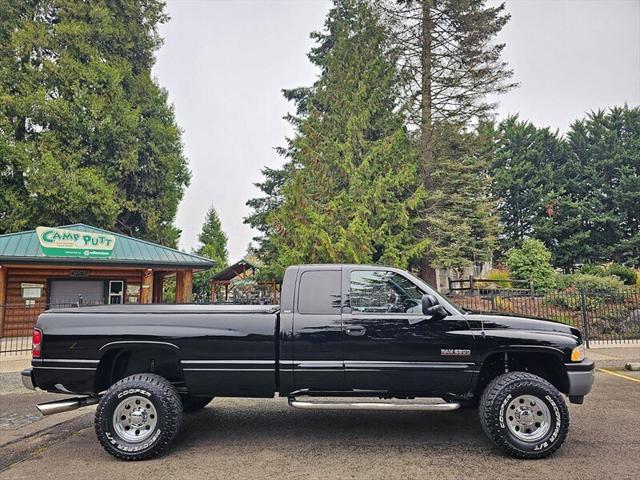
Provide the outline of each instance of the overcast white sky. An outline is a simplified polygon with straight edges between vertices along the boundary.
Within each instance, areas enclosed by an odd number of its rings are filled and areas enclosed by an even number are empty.
[[[196,245],[206,210],[212,205],[216,207],[229,240],[230,262],[242,258],[254,232],[241,221],[248,213],[245,201],[259,194],[253,183],[260,179],[260,170],[264,165],[275,166],[283,163],[272,148],[281,145],[292,128],[281,118],[293,107],[282,98],[281,89],[311,84],[317,73],[305,56],[312,44],[308,33],[321,28],[331,3],[323,0],[238,1],[204,0],[169,0],[166,8],[172,19],[159,31],[166,41],[159,53],[154,73],[161,85],[167,89],[179,124],[184,131],[183,140],[193,176],[192,182],[181,203],[176,222],[182,233],[180,247],[189,251]],[[510,0],[506,5],[513,18],[501,34],[500,41],[506,42],[505,57],[513,69],[520,88],[500,98],[499,117],[514,113],[537,124],[565,130],[572,121],[590,110],[626,103],[640,105],[640,0]]]

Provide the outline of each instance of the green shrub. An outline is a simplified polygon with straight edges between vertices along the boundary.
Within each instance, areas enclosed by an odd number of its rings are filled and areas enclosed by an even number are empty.
[[[494,301],[496,310],[502,312],[509,312],[513,311],[513,303],[508,299],[501,296],[497,295]]]
[[[550,319],[563,323],[567,325],[574,326],[574,321],[571,316],[564,314],[558,313],[554,313],[549,316]]]
[[[583,274],[589,275],[593,275],[601,277],[607,276],[607,272],[606,268],[600,265],[590,264],[586,264],[578,269],[578,273]]]
[[[546,294],[545,299],[546,304],[565,308],[570,310],[579,311],[582,307],[582,299],[578,291],[569,289],[565,291]],[[585,299],[587,308],[595,308],[605,303],[605,298],[609,299],[612,297],[599,294],[586,294]]]
[[[556,281],[557,287],[561,290],[574,290],[597,294],[612,296],[617,298],[621,296],[621,291],[624,285],[618,278],[611,276],[605,277],[601,277],[593,275],[581,274],[572,274],[568,275],[556,275]]]
[[[608,275],[617,277],[626,285],[636,285],[637,280],[637,276],[636,272],[632,269],[619,264],[614,263],[608,267],[607,272]]]
[[[512,284],[508,281],[510,277],[509,271],[498,269],[492,269],[486,274],[484,278],[491,281],[478,282],[474,282],[476,287],[482,289],[490,289],[494,290],[499,289],[508,289],[512,288]]]
[[[534,288],[539,291],[547,291],[552,290],[555,286],[555,273],[550,263],[551,257],[550,251],[546,248],[542,242],[536,239],[526,239],[520,248],[513,248],[506,252],[507,261],[506,261],[513,278],[527,280],[533,283]]]

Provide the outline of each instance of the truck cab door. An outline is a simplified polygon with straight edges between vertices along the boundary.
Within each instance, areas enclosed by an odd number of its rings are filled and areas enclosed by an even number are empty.
[[[444,319],[427,316],[422,313],[421,298],[424,293],[433,293],[417,286],[408,274],[392,269],[353,266],[343,268],[343,293],[347,299],[343,310],[344,358],[347,386],[354,390],[386,391],[400,393],[430,395],[467,393],[476,369],[472,357],[474,340],[467,321],[461,315],[452,313]]]
[[[341,314],[342,298],[341,289],[341,270],[339,266],[305,267],[298,276],[296,284],[296,295],[294,300],[293,331],[293,350],[290,365],[282,365],[281,369],[290,369],[293,373],[295,389],[306,389],[314,391],[333,391],[346,389],[342,348],[343,334]]]

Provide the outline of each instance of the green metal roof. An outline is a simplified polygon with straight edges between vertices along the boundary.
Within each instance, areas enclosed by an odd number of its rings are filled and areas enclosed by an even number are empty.
[[[67,229],[90,233],[105,233],[116,237],[115,244],[110,258],[80,258],[57,257],[44,254],[35,230],[0,235],[0,262],[57,263],[62,262],[89,265],[118,264],[123,265],[181,267],[189,267],[205,269],[214,265],[210,259],[186,253],[167,247],[88,225],[79,223],[54,228]]]

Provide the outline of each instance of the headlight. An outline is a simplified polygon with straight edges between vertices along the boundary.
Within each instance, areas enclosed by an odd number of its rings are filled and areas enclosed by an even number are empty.
[[[579,362],[585,359],[585,346],[586,345],[582,344],[576,347],[572,350],[571,357],[571,361],[575,362]]]

